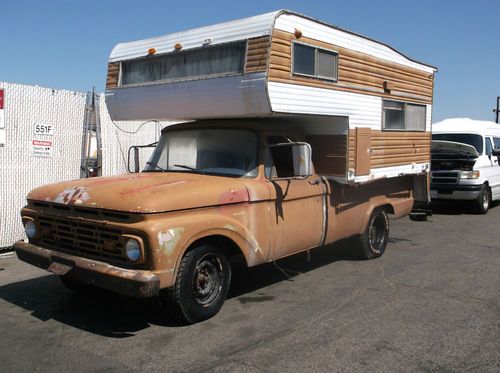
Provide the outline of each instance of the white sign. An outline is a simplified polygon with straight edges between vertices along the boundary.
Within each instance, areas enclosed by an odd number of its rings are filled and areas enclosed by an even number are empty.
[[[35,124],[34,127],[34,135],[48,135],[52,136],[54,134],[54,130],[53,125],[41,124]]]
[[[52,157],[52,153],[53,145],[52,141],[32,140],[32,155],[38,157],[47,157],[51,158]]]
[[[5,128],[5,124],[4,105],[5,105],[4,101],[5,95],[5,91],[4,89],[0,89],[0,129],[4,129]],[[1,144],[2,144],[1,140],[0,143]]]

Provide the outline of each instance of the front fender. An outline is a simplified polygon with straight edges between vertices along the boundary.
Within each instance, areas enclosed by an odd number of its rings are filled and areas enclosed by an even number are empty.
[[[269,234],[268,227],[252,218],[252,211],[247,211],[243,214],[238,214],[240,219],[234,218],[233,214],[221,213],[219,209],[212,209],[208,211],[194,211],[187,213],[174,215],[151,224],[148,234],[149,238],[154,270],[160,274],[161,288],[173,285],[182,258],[191,245],[201,239],[212,236],[222,236],[234,242],[239,248],[249,266],[253,266],[267,261],[269,253]]]

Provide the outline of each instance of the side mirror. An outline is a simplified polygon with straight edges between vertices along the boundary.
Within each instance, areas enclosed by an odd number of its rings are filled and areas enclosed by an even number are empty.
[[[311,156],[312,151],[309,144],[300,142],[295,142],[293,143],[283,143],[272,145],[270,145],[270,150],[273,157],[276,173],[278,178],[295,177],[306,177],[312,175]]]
[[[140,160],[139,147],[137,146],[132,146],[131,148],[130,146],[128,153],[128,157],[127,168],[129,173],[139,173],[140,171]],[[131,161],[133,162],[134,166],[134,171],[131,170]],[[131,158],[131,154],[132,152],[132,156]]]
[[[159,143],[155,142],[150,144],[144,145],[139,145],[131,146],[128,151],[127,169],[129,173],[139,173],[141,170],[140,163],[141,165],[140,158],[140,151],[141,149],[150,148],[154,148]],[[131,162],[133,162],[134,167],[134,171],[131,170]]]
[[[494,156],[498,156],[496,157],[500,156],[500,150],[499,148],[495,148],[493,149],[491,154]]]

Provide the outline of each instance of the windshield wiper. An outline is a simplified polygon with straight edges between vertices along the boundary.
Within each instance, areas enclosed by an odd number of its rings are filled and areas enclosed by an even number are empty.
[[[145,163],[148,165],[154,167],[159,170],[163,172],[168,172],[168,170],[161,167],[148,161],[148,162]],[[151,171],[153,170],[145,170],[146,172]]]
[[[204,174],[206,173],[198,169],[194,168],[190,166],[179,164],[175,164],[172,166],[182,168],[195,172],[195,173]]]

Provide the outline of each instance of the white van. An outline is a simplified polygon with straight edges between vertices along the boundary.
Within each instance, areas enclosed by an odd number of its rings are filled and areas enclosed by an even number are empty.
[[[493,122],[475,120],[464,118],[452,118],[433,124],[432,129],[431,164],[431,200],[468,200],[472,202],[476,211],[483,214],[487,213],[492,200],[500,199],[500,166],[499,162],[500,148],[500,125]]]

